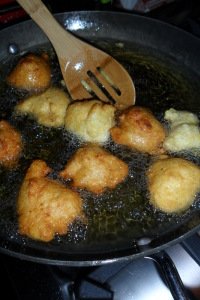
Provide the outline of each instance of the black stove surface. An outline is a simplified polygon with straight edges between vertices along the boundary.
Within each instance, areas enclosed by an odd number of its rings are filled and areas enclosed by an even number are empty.
[[[2,254],[0,256],[1,294],[5,295],[3,299],[35,300],[90,299],[106,299],[127,300],[131,299],[148,300],[174,300],[154,262],[145,258],[132,261],[109,264],[102,267],[70,268],[46,265],[22,260]],[[186,299],[200,299],[200,238],[197,233],[180,245],[176,245],[167,250],[177,268],[186,289],[187,295]],[[200,0],[178,0],[152,11],[146,15],[172,24],[192,33],[200,38]],[[97,1],[68,1],[60,0],[52,1],[44,1],[54,13],[71,10],[87,10],[100,9],[121,11],[120,7],[114,5],[115,1],[110,5],[103,6]],[[28,16],[23,16],[24,20]]]
[[[159,272],[156,265],[153,261],[146,258],[114,263],[97,267],[72,267],[49,265],[41,264],[22,260],[4,255],[0,255],[0,262],[1,263],[0,274],[2,279],[1,284],[1,292],[5,295],[4,299],[29,300],[63,300],[86,299],[90,300],[101,299],[106,299],[131,300],[135,299],[144,300],[159,300],[161,293],[164,300],[174,300],[163,277],[163,274]],[[184,284],[186,296],[177,300],[189,299],[194,300],[200,299],[200,238],[197,234],[185,240],[183,244],[170,247],[167,251],[174,262]]]

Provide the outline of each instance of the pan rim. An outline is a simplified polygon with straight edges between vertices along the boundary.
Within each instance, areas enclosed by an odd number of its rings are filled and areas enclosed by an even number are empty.
[[[58,265],[79,266],[94,266],[106,264],[117,261],[129,260],[130,259],[142,257],[153,254],[153,253],[158,252],[176,243],[180,242],[184,239],[188,237],[199,230],[200,230],[200,225],[197,226],[185,233],[178,237],[152,249],[147,249],[138,253],[134,253],[130,254],[124,256],[123,253],[126,252],[122,250],[117,252],[115,257],[111,257],[105,252],[105,256],[108,255],[108,258],[102,259],[94,256],[91,260],[83,260],[83,257],[80,258],[80,260],[73,259],[67,260],[63,260],[62,255],[60,259],[56,259],[53,254],[51,258],[47,258],[46,255],[43,257],[37,257],[30,255],[25,251],[21,250],[21,252],[16,252],[5,247],[0,247],[0,251],[3,253],[8,254],[12,256],[40,263],[54,264]],[[120,15],[125,15],[127,19],[128,16],[132,18],[133,16],[132,14],[120,12],[92,11],[70,11],[72,12],[55,14],[60,20],[65,15],[72,15],[76,14],[84,16],[89,14],[96,15],[111,15],[115,16]],[[180,32],[196,42],[200,45],[200,40],[189,33],[172,25],[163,22],[152,18],[150,22],[161,24],[166,27],[176,29],[176,32]],[[33,23],[31,19],[27,21],[24,21],[16,25],[9,26],[8,28],[4,28],[0,33],[4,31],[5,32],[9,29],[10,31],[12,26],[17,26],[28,22]],[[149,21],[148,17],[135,15],[134,18],[139,19],[144,19]],[[52,255],[47,251],[49,255],[50,256]],[[99,255],[103,255],[101,256],[104,257],[103,253]],[[112,255],[114,252],[112,250]]]
[[[52,257],[48,257],[49,253],[48,252],[47,257],[37,256],[20,252],[14,251],[4,248],[0,247],[0,252],[3,254],[8,255],[14,258],[18,258],[24,260],[37,263],[51,265],[61,266],[76,267],[90,267],[101,266],[112,263],[119,262],[130,262],[131,260],[148,257],[152,255],[160,252],[170,247],[180,243],[184,240],[188,238],[199,231],[200,231],[200,225],[197,226],[184,234],[172,240],[154,248],[147,248],[137,253],[130,253],[130,249],[125,252],[129,252],[129,254],[124,255],[124,250],[117,252],[118,256],[114,254],[114,250],[110,255],[105,254],[105,258],[103,254],[99,255],[93,255],[91,258],[91,254],[88,253],[89,259],[85,258],[79,254],[74,258],[70,257],[70,259],[65,259],[64,257],[56,258]]]

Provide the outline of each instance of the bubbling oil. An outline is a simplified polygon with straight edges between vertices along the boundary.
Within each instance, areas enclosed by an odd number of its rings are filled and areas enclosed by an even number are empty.
[[[145,236],[162,235],[171,228],[181,225],[197,207],[198,201],[186,212],[181,215],[169,215],[156,210],[148,202],[148,190],[146,178],[146,173],[152,160],[151,155],[140,153],[121,145],[117,145],[110,139],[103,147],[127,163],[129,167],[129,173],[127,178],[113,190],[107,190],[98,196],[85,190],[78,190],[84,202],[84,210],[87,220],[86,224],[79,220],[70,225],[67,236],[56,236],[52,244],[57,245],[80,243],[85,243],[95,245],[105,242],[125,240],[129,241]],[[64,166],[77,149],[83,144],[79,139],[62,128],[48,128],[40,125],[30,117],[24,116],[16,117],[13,113],[14,106],[28,94],[24,91],[18,91],[7,86],[5,80],[6,76],[18,58],[14,58],[2,63],[2,74],[0,74],[0,109],[1,119],[6,119],[21,132],[24,146],[22,156],[16,169],[10,171],[0,166],[0,175],[1,179],[0,188],[0,225],[2,229],[1,236],[14,236],[20,240],[25,239],[17,234],[17,218],[16,205],[19,190],[27,169],[31,162],[35,159],[43,159],[53,169],[52,178],[59,180],[58,173]],[[111,54],[123,64],[133,78],[136,89],[136,104],[150,108],[158,119],[167,127],[163,119],[164,111],[170,108],[189,110],[195,112],[200,111],[200,105],[195,91],[200,91],[199,80],[191,72],[183,71],[182,66],[177,66],[146,53],[145,50],[123,49],[116,47],[115,43],[108,42],[108,44],[104,43],[104,49]],[[52,72],[52,85],[62,87],[61,81],[62,77],[55,54],[52,49],[45,45],[40,49],[32,49],[32,52],[39,53],[45,49],[49,54]],[[199,155],[185,153],[178,154],[200,165]],[[67,187],[70,183],[65,182]]]

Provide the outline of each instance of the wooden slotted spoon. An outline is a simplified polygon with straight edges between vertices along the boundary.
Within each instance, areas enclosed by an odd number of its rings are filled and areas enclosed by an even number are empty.
[[[86,99],[92,96],[96,97],[103,101],[110,102],[115,105],[119,109],[123,109],[135,103],[135,88],[132,79],[122,65],[109,55],[74,36],[63,28],[40,0],[17,0],[17,1],[43,31],[47,36],[56,51],[63,77],[68,90],[73,100],[79,100]]]

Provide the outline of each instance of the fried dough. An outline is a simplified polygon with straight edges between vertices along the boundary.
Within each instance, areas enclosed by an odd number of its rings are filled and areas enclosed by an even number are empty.
[[[166,158],[166,159],[155,161],[150,167],[147,173],[149,191],[150,195],[150,202],[157,208],[167,213],[175,213],[183,211],[187,209],[193,202],[195,198],[196,193],[200,190],[200,168],[193,163],[185,159],[179,158]]]
[[[115,115],[116,108],[110,104],[107,104],[97,100],[89,100],[85,101],[76,101],[69,106],[66,112],[65,121],[65,128],[76,135],[84,141],[89,142],[104,143],[109,139],[110,135],[109,129],[115,124],[114,113]]]
[[[172,108],[171,108],[165,112],[164,116],[165,120],[169,122],[169,124],[170,128],[167,136],[163,144],[163,146],[167,151],[176,152],[186,150],[191,150],[196,148],[200,148],[200,135],[199,122],[198,117],[194,114],[188,111],[184,111],[176,110]]]
[[[35,160],[28,169],[20,190],[18,198],[17,209],[19,217],[18,219],[19,223],[19,230],[20,234],[25,235],[33,239],[39,240],[47,242],[53,239],[55,234],[59,234],[62,235],[67,233],[69,224],[73,222],[78,216],[82,216],[82,199],[77,193],[67,188],[59,182],[46,177],[51,170],[44,161],[39,160]]]
[[[7,83],[13,87],[20,89],[24,89],[30,91],[41,91],[46,89],[50,86],[51,80],[51,71],[49,63],[45,56],[41,56],[33,54],[30,53],[20,59],[16,65],[10,73],[7,78]]]
[[[123,111],[119,117],[118,124],[110,130],[113,141],[119,144],[125,145],[140,152],[152,154],[160,154],[164,152],[162,145],[166,135],[165,130],[163,126],[153,115],[148,109],[141,107],[133,106]]]
[[[70,101],[68,96],[62,89],[51,87],[41,94],[31,96],[25,99],[15,106],[15,114],[27,114],[31,115],[36,119],[39,124],[49,127],[60,127],[64,126],[64,119],[66,111]]]
[[[103,192],[107,188],[114,188],[121,182],[125,179],[128,174],[128,165],[124,162],[118,158],[107,151],[98,146],[93,145],[89,145],[78,149],[77,151],[71,158],[67,163],[63,171],[60,172],[60,176],[66,179],[72,179],[72,185],[75,187],[86,189],[94,193],[99,194]]]
[[[0,164],[1,164],[7,167],[13,167],[17,162],[20,156],[22,148],[22,141],[20,133],[7,122],[8,121],[1,120],[0,123]]]

